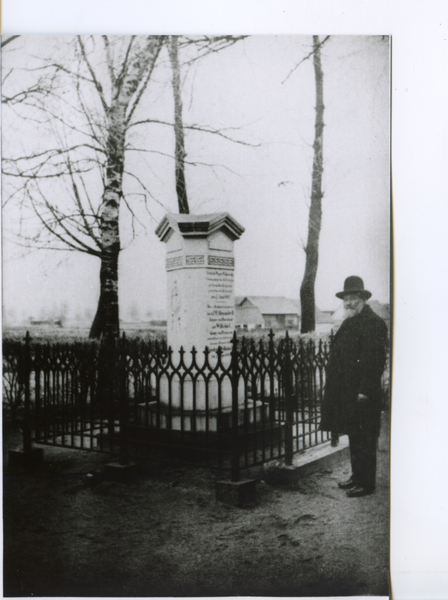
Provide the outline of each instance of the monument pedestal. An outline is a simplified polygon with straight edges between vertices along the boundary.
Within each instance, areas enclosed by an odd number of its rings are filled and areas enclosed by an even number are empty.
[[[167,214],[156,229],[156,233],[166,245],[167,295],[167,341],[172,350],[172,368],[160,378],[157,416],[161,426],[182,429],[178,419],[183,418],[186,426],[202,430],[209,413],[209,426],[217,430],[219,426],[217,413],[227,414],[232,402],[232,394],[229,370],[234,328],[234,263],[233,244],[245,231],[227,212],[201,215]],[[140,406],[140,420],[154,426],[154,403]],[[193,378],[203,366],[205,375]],[[206,347],[210,350],[206,359],[203,353]],[[167,420],[166,414],[171,414],[171,425]],[[222,348],[220,358],[217,353],[218,347]],[[195,413],[193,425],[191,419],[191,412]],[[196,353],[193,357],[191,352],[194,346]],[[208,376],[215,367],[214,375]]]
[[[152,402],[139,404],[138,411],[138,425],[156,429],[191,432],[230,433],[232,426],[232,409],[230,405],[220,409],[203,410],[181,409],[170,407],[166,402]],[[238,409],[238,426],[250,425],[263,422],[268,423],[269,417],[269,406],[259,401],[248,400],[247,404],[240,403]]]

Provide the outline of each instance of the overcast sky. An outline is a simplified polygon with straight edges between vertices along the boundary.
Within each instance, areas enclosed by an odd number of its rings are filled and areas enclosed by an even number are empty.
[[[252,36],[223,51],[199,61],[183,75],[184,124],[198,123],[214,128],[230,128],[228,134],[249,145],[233,143],[216,136],[186,131],[187,160],[197,164],[187,166],[187,183],[191,213],[229,212],[247,230],[236,244],[235,294],[240,295],[274,295],[298,298],[305,262],[302,240],[306,242],[313,151],[315,84],[312,59],[304,61],[291,75],[292,69],[312,50],[312,36]],[[385,36],[332,36],[322,49],[324,81],[324,195],[319,264],[316,285],[316,304],[322,309],[335,309],[340,302],[334,297],[348,275],[360,275],[376,300],[389,302],[390,227],[389,96],[389,39]],[[99,259],[79,254],[28,250],[12,243],[19,217],[17,205],[9,203],[4,211],[3,296],[5,311],[15,310],[17,317],[38,316],[66,302],[72,315],[95,310],[99,292]],[[157,201],[149,203],[150,215],[135,203],[141,222],[134,239],[124,210],[121,231],[124,250],[120,258],[120,294],[121,316],[126,318],[132,304],[138,305],[141,314],[166,306],[165,248],[153,232],[167,210],[177,212],[172,159],[160,155],[131,153],[125,161],[147,184]],[[35,65],[36,57],[63,50],[70,38],[22,37],[15,50],[3,55],[3,69],[19,68],[24,85],[28,76],[24,68]],[[149,117],[172,121],[172,101],[166,55],[162,55],[142,110]],[[45,145],[45,136],[39,137],[33,124],[20,121],[9,111],[3,110],[3,154],[18,153],[20,149]],[[172,155],[174,143],[173,132],[167,127],[153,126],[134,132],[133,142],[145,149]],[[136,182],[125,178],[125,194],[137,194]],[[101,188],[92,183],[92,196],[100,198]]]

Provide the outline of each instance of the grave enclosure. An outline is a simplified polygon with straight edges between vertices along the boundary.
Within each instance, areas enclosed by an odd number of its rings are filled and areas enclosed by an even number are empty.
[[[227,212],[207,215],[166,215],[156,229],[159,239],[166,245],[168,349],[161,343],[122,339],[118,346],[117,365],[119,388],[116,395],[105,399],[99,385],[97,348],[91,344],[44,346],[32,343],[28,336],[25,344],[16,344],[3,355],[11,354],[11,374],[18,364],[24,369],[18,381],[25,381],[25,406],[31,407],[33,440],[37,443],[120,454],[120,464],[127,464],[129,458],[159,457],[162,451],[169,460],[198,463],[231,471],[232,481],[238,481],[240,470],[282,458],[291,464],[293,454],[326,442],[329,436],[318,429],[329,344],[294,342],[287,337],[275,343],[273,332],[263,343],[243,343],[234,336],[234,244],[245,231]]]

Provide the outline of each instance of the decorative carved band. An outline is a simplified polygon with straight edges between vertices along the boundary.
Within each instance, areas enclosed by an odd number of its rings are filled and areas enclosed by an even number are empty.
[[[183,258],[184,257],[180,256],[178,257],[170,258],[166,259],[166,270],[171,269],[176,267],[183,266]]]
[[[234,258],[227,257],[213,256],[209,255],[208,258],[208,265],[218,266],[225,267],[234,267]]]
[[[204,265],[205,263],[205,256],[203,255],[188,255],[190,256],[186,256],[186,265]]]
[[[208,255],[208,266],[234,268],[234,258],[217,256]],[[185,257],[185,266],[197,266],[195,265],[205,266],[205,255],[189,255]],[[182,256],[175,257],[166,259],[166,269],[168,270],[184,266],[184,257]]]

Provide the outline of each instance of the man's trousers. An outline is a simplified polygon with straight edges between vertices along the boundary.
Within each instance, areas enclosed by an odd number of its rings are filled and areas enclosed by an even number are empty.
[[[352,480],[358,485],[369,490],[375,490],[376,466],[376,461],[377,443],[378,439],[377,435],[364,432],[349,436],[350,453],[352,470]]]

